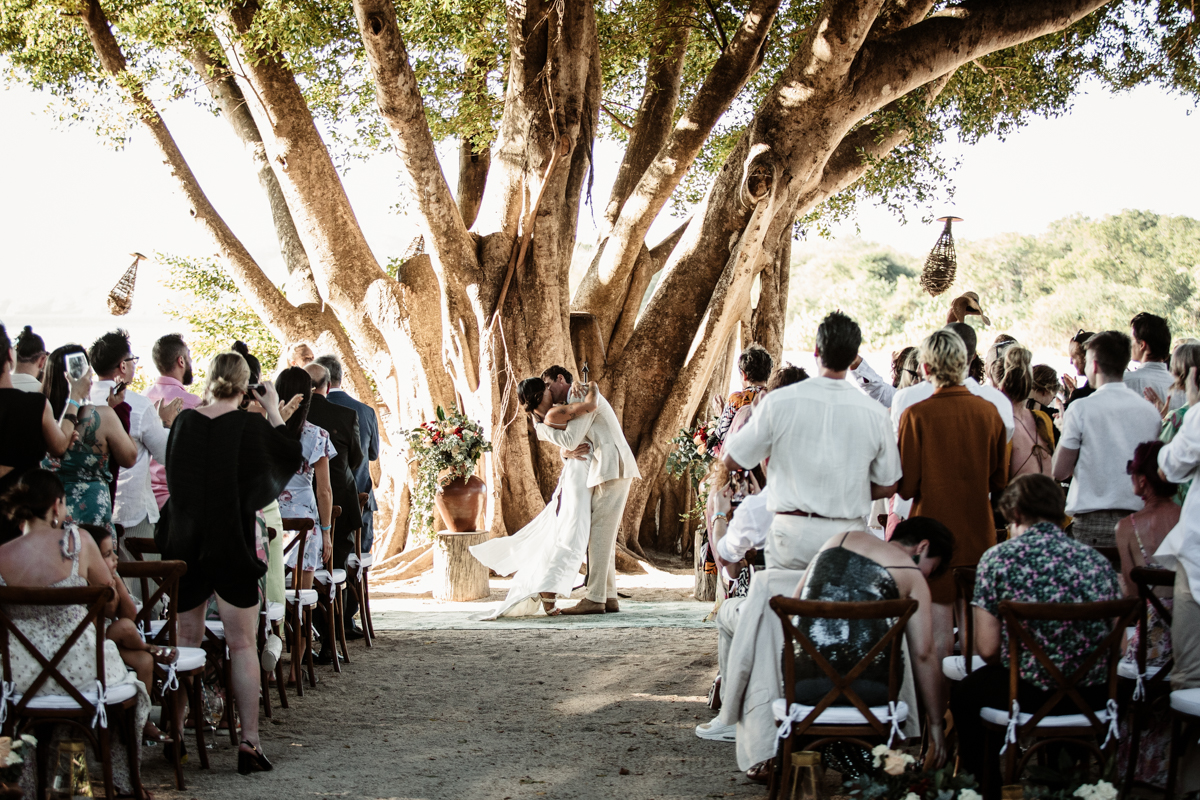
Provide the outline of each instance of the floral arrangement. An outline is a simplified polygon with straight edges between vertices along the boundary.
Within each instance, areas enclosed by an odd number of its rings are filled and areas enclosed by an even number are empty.
[[[416,481],[411,487],[413,513],[417,528],[432,534],[434,498],[440,488],[457,479],[466,479],[472,475],[482,454],[492,451],[492,444],[485,439],[481,425],[465,416],[453,405],[447,413],[440,405],[436,411],[436,420],[425,422],[408,434],[409,462],[417,465]]]
[[[890,749],[885,745],[878,745],[871,751],[873,767],[878,771],[877,775],[856,780],[846,781],[845,785],[851,796],[860,800],[982,800],[976,781],[970,774],[954,775],[953,762],[936,771],[923,772],[913,755]]]
[[[38,742],[32,735],[22,735],[18,738],[0,737],[0,780],[10,784],[18,781],[23,770],[25,760],[22,754],[26,748],[34,748]]]
[[[716,437],[716,420],[698,422],[694,428],[684,428],[669,442],[672,447],[666,461],[666,467],[669,474],[675,477],[685,477],[689,479],[691,487],[698,495],[697,503],[691,510],[682,516],[685,520],[694,517],[698,518],[702,516],[707,498],[707,486],[703,480],[716,456],[711,449],[720,442]]]
[[[1028,778],[1025,796],[1031,800],[1071,800],[1078,797],[1084,800],[1115,800],[1119,792],[1109,780],[1117,773],[1115,757],[1110,758],[1100,771],[1099,779],[1093,782],[1087,758],[1077,764],[1065,750],[1060,755],[1057,769],[1032,763],[1027,769]]]

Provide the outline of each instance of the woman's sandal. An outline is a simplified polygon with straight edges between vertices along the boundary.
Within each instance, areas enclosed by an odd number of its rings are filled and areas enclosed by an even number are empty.
[[[170,665],[178,660],[179,653],[177,648],[173,647],[166,647],[151,645],[146,648],[158,665]]]
[[[148,735],[144,729],[143,734],[143,744],[147,746],[154,746],[165,745],[174,743],[174,738],[158,729],[154,726],[155,733]],[[148,723],[147,727],[152,726]]]
[[[238,773],[244,775],[259,771],[273,771],[273,766],[265,756],[260,747],[251,745],[244,740],[240,743],[244,747],[251,747],[250,752],[239,747],[238,756]]]
[[[546,616],[551,617],[561,615],[561,610],[556,607],[556,596],[546,597],[544,594],[540,596],[541,603]]]
[[[753,766],[746,773],[746,778],[752,782],[765,785],[768,784],[774,767],[774,759],[769,759]]]

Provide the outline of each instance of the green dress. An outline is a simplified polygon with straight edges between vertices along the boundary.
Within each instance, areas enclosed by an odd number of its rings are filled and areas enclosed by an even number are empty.
[[[96,406],[86,406],[82,411],[77,428],[79,438],[60,459],[48,456],[42,462],[42,468],[56,473],[64,485],[66,505],[69,519],[77,525],[94,525],[102,527],[111,533],[115,533],[112,522],[112,496],[110,488],[112,477],[109,465],[109,454],[99,443],[100,415]]]
[[[1181,428],[1188,406],[1185,405],[1175,410],[1164,419],[1159,438],[1164,444],[1170,443]],[[1177,493],[1173,498],[1175,503],[1181,506],[1186,498],[1191,482],[1178,485]]]

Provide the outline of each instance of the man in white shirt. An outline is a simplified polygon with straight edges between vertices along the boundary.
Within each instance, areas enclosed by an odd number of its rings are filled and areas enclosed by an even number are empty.
[[[1125,385],[1140,396],[1146,396],[1146,389],[1152,389],[1157,403],[1168,401],[1174,379],[1168,367],[1170,355],[1171,333],[1167,319],[1141,311],[1131,321],[1131,359],[1141,364],[1137,370],[1125,370],[1123,378]],[[1182,405],[1183,397],[1178,395],[1170,398],[1170,408],[1177,408]]]
[[[1095,546],[1115,546],[1115,526],[1119,519],[1142,508],[1142,502],[1134,493],[1125,469],[1138,444],[1157,439],[1161,423],[1158,411],[1149,401],[1125,385],[1122,378],[1130,358],[1130,338],[1118,331],[1105,331],[1090,338],[1085,345],[1085,372],[1089,385],[1097,387],[1095,393],[1072,402],[1063,415],[1062,434],[1053,461],[1053,478],[1060,481],[1073,478],[1067,497],[1066,513],[1074,519],[1068,533],[1078,541]]]
[[[176,400],[159,409],[143,396],[126,388],[135,376],[138,358],[133,356],[128,335],[124,330],[117,330],[105,334],[94,342],[88,352],[89,360],[97,379],[92,386],[91,401],[97,405],[108,402],[109,394],[124,392],[123,400],[130,406],[129,433],[138,446],[137,460],[132,467],[121,469],[118,477],[113,513],[113,523],[123,526],[125,537],[149,538],[153,536],[155,523],[159,520],[159,508],[152,489],[149,471],[151,457],[165,464],[169,427],[183,405]]]
[[[853,382],[869,397],[877,401],[886,408],[890,408],[897,389],[880,375],[859,355],[850,366],[850,372]]]

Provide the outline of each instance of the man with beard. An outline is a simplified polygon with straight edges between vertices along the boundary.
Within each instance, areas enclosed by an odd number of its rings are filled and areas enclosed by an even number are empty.
[[[181,401],[183,409],[193,409],[199,405],[201,398],[197,395],[190,393],[186,387],[193,383],[193,371],[189,348],[180,334],[169,334],[157,339],[152,350],[152,357],[156,368],[160,375],[144,394],[153,403],[167,404],[177,399]],[[159,509],[163,507],[169,497],[164,465],[157,460],[151,458],[150,467],[151,486]]]

